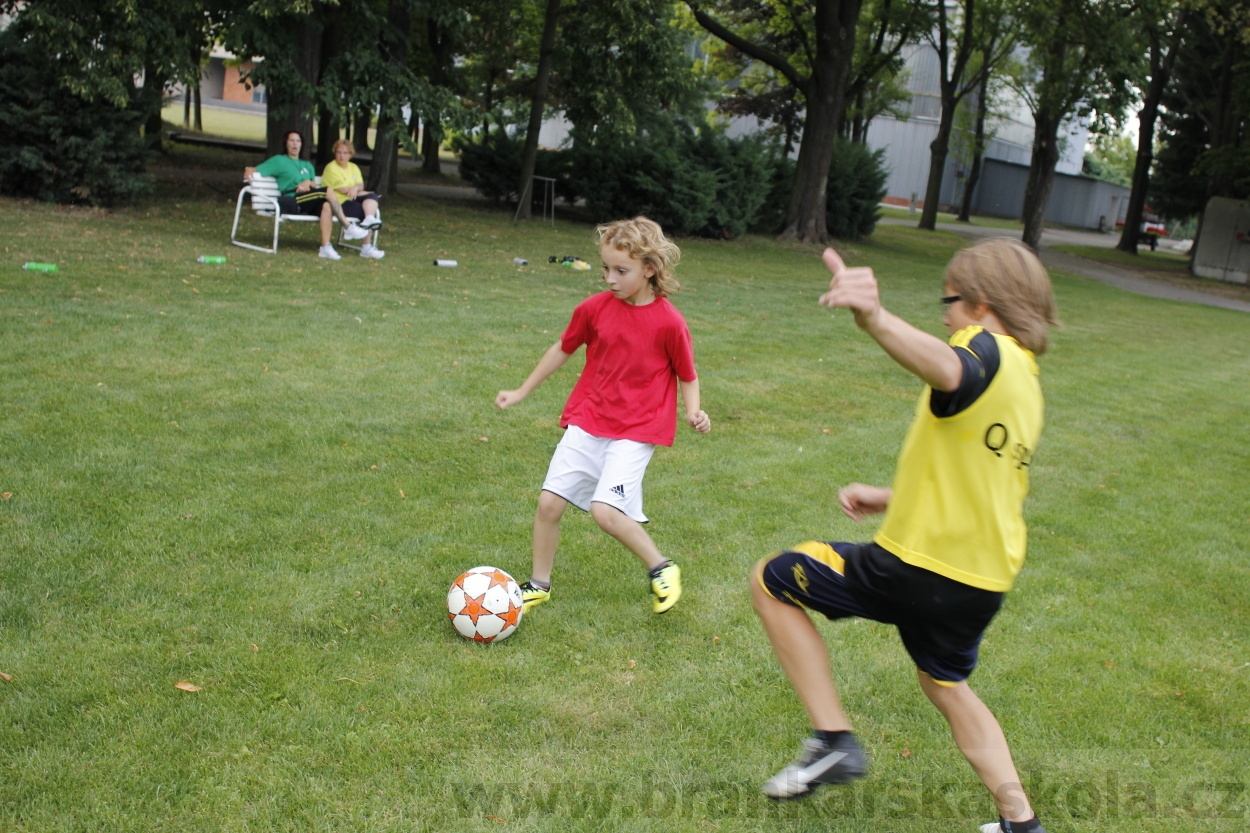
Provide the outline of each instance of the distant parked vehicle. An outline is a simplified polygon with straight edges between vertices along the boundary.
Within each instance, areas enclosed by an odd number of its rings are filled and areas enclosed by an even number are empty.
[[[1149,244],[1151,251],[1156,251],[1158,239],[1168,235],[1168,231],[1161,218],[1149,212],[1148,206],[1147,211],[1143,213],[1137,239],[1139,245],[1144,242]],[[1122,229],[1125,221],[1118,221],[1116,225],[1117,229]]]

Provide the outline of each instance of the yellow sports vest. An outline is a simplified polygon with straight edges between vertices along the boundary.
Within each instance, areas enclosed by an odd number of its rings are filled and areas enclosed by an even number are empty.
[[[1028,468],[1042,432],[1044,405],[1034,355],[1008,336],[992,334],[1000,350],[1000,367],[987,388],[973,404],[953,417],[934,417],[929,406],[931,387],[924,388],[898,461],[890,504],[875,542],[906,562],[971,586],[998,592],[1009,591],[1026,553],[1026,528],[1021,511],[1028,489]],[[951,347],[966,347],[983,328],[973,325],[952,335]]]

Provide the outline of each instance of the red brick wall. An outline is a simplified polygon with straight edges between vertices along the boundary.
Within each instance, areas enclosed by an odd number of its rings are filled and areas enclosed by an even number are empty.
[[[253,66],[253,62],[249,60],[237,65],[228,62],[224,67],[223,100],[238,103],[252,103],[252,90],[243,84],[240,80],[240,73],[249,71]]]

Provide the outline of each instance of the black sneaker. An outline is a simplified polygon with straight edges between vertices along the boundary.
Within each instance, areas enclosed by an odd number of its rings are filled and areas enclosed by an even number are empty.
[[[762,790],[768,796],[775,799],[792,799],[808,795],[821,784],[846,783],[866,775],[868,763],[866,754],[850,732],[839,735],[835,742],[829,743],[814,737],[804,739],[797,758],[790,764],[762,785]]]
[[[1000,819],[1000,821],[981,825],[979,828],[980,833],[1019,833],[1023,826],[1029,823],[1018,822],[1014,824],[1008,821]],[[1031,830],[1031,833],[1046,833],[1045,829],[1037,822],[1035,817],[1032,823],[1037,826]]]

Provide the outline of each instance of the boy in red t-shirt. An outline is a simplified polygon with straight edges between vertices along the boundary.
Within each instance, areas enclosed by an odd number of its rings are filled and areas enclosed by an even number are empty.
[[[521,586],[525,610],[550,599],[551,573],[562,515],[570,502],[591,514],[599,526],[637,556],[648,569],[656,614],[670,610],[681,596],[680,568],[662,555],[642,525],[649,519],[642,513],[642,480],[656,444],[670,446],[675,438],[677,393],[680,388],[688,425],[701,434],[710,431],[711,422],[701,405],[690,335],[684,319],[666,297],[680,288],[672,273],[681,253],[654,221],[639,217],[597,227],[606,290],[578,304],[561,339],[549,348],[519,389],[499,391],[494,403],[502,410],[520,402],[586,344],[586,365],[565,406],[560,423],[567,430],[553,455],[540,497],[534,524],[532,577]]]

